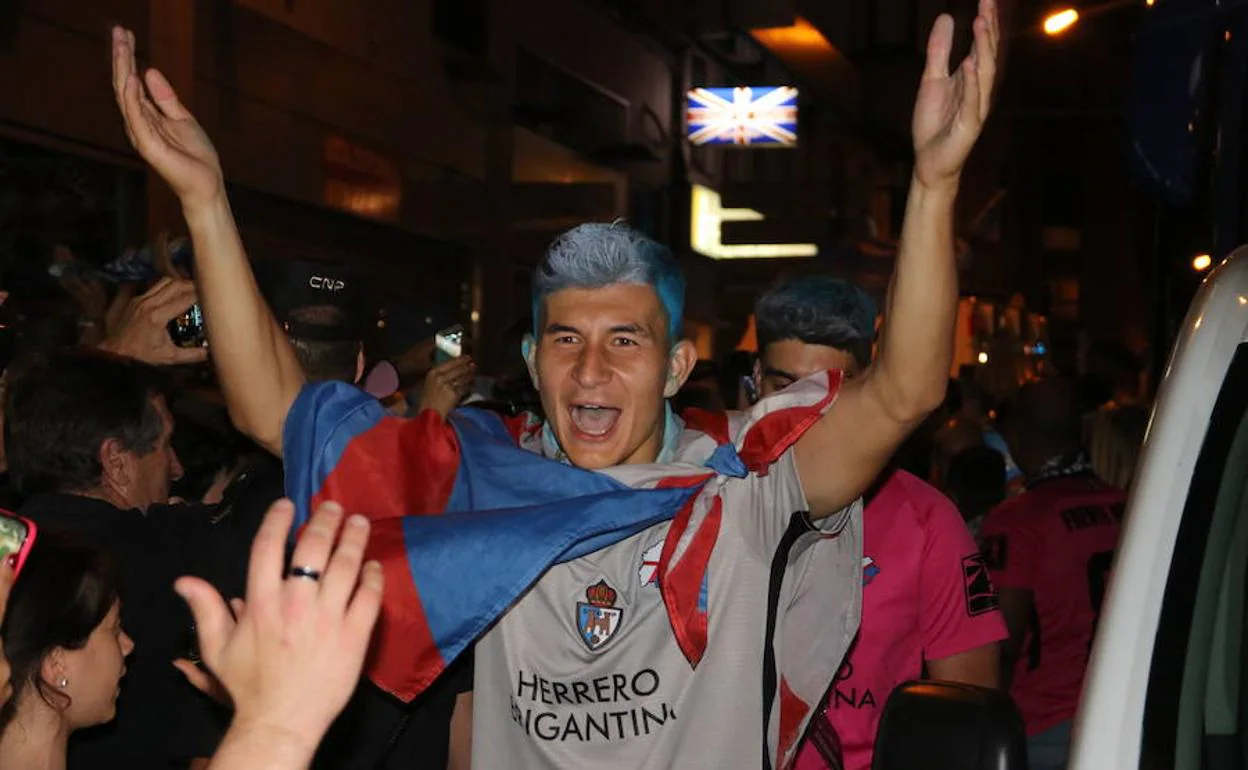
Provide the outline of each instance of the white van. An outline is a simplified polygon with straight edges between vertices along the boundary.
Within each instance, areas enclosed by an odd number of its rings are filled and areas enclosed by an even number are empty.
[[[1245,770],[1248,766],[1248,405],[1248,249],[1245,245],[1213,271],[1194,300],[1170,360],[1149,427],[1091,657],[1075,727],[1069,770]],[[917,683],[903,686],[887,706],[876,749],[897,758],[876,765],[877,770],[909,767],[1012,770],[1024,768],[1022,726],[1007,701],[974,688]],[[923,755],[895,748],[924,746]]]
[[[1070,770],[1169,768],[1176,770],[1244,770],[1248,765],[1248,642],[1246,631],[1248,561],[1248,247],[1241,247],[1210,275],[1191,306],[1169,364],[1152,417],[1085,682],[1071,758]]]

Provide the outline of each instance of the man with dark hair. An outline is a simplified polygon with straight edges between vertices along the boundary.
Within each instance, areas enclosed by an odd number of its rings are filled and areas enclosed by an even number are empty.
[[[144,513],[150,506],[168,501],[170,484],[183,472],[170,443],[173,423],[153,369],[136,361],[93,351],[57,351],[16,373],[9,388],[5,422],[7,452],[13,481],[23,495],[66,493],[103,500],[120,509],[136,509]]]
[[[1125,500],[1123,492],[1098,478],[1081,446],[1078,404],[1074,388],[1064,380],[1046,380],[1023,387],[1004,424],[1004,434],[1027,481],[1027,491],[992,511],[983,522],[979,535],[993,579],[1000,588],[1002,608],[1011,634],[1004,653],[1004,672],[1012,694],[1022,713],[1029,738],[1028,754],[1033,770],[1054,770],[1065,767],[1072,726],[1101,603],[1116,547]]]
[[[863,531],[863,611],[858,636],[832,686],[824,709],[811,729],[814,736],[830,724],[840,739],[845,770],[866,770],[871,766],[874,742],[885,700],[896,686],[927,671],[931,677],[993,687],[999,682],[999,648],[1005,630],[975,542],[957,510],[936,490],[904,471],[888,469],[864,496]],[[759,391],[764,398],[820,371],[841,371],[850,380],[862,376],[870,363],[876,316],[875,302],[856,285],[824,276],[807,276],[782,281],[759,298],[755,311],[760,352]],[[836,758],[823,756],[817,739],[805,744],[796,763],[797,770],[820,770],[836,766]]]
[[[839,351],[838,359],[848,365],[840,367],[848,375],[861,372],[870,366],[877,310],[875,302],[862,289],[851,283],[824,276],[789,278],[758,298],[755,311],[762,383],[772,392],[782,389],[817,369],[804,364],[816,358],[822,359],[828,349]],[[795,372],[770,364],[790,364]]]
[[[361,335],[344,310],[332,305],[315,305],[295,308],[288,312],[283,325],[305,375],[310,382],[335,381],[358,383],[363,374],[364,356]]]
[[[851,357],[860,371],[866,369],[871,363],[875,324],[878,311],[875,303],[866,292],[854,284],[824,276],[812,276],[787,279],[760,297],[756,304],[755,312],[759,350],[772,346],[778,352],[790,348],[810,353],[809,345],[834,348],[843,351]],[[784,372],[776,372],[782,381]]]
[[[973,534],[977,534],[984,517],[994,508],[1006,499],[1007,493],[1005,457],[998,451],[988,446],[975,446],[963,450],[951,459],[945,482],[946,492],[958,507]]]
[[[69,744],[69,770],[107,767],[160,768],[184,766],[194,758],[211,756],[220,726],[206,703],[172,666],[173,659],[186,655],[191,631],[191,617],[172,589],[173,581],[188,569],[208,524],[191,510],[158,511],[168,500],[170,485],[183,471],[171,444],[173,422],[155,370],[135,360],[87,349],[64,349],[13,369],[5,404],[5,437],[12,476],[27,499],[20,511],[44,530],[71,532],[111,551],[122,569],[122,622],[137,644],[119,700],[117,720],[106,728],[75,733]]]

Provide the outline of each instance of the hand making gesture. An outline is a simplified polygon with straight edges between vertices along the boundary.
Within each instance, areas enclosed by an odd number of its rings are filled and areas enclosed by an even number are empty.
[[[156,69],[148,69],[141,80],[136,67],[134,33],[120,27],[114,27],[112,49],[114,90],[131,144],[170,186],[184,205],[208,202],[224,191],[223,174],[216,151],[207,135],[197,121],[180,101],[167,79]]]
[[[980,0],[977,18],[973,22],[974,44],[971,53],[950,73],[950,59],[954,33],[954,21],[949,15],[941,15],[935,22],[927,44],[926,65],[916,99],[912,128],[916,156],[915,173],[917,181],[929,188],[956,186],[958,178],[989,113],[996,72],[996,63],[1000,34],[996,0]]]
[[[294,518],[293,504],[283,500],[271,506],[252,545],[245,604],[234,600],[229,606],[211,584],[194,577],[181,577],[174,586],[192,608],[202,659],[217,681],[184,662],[178,666],[196,686],[220,698],[222,688],[236,711],[232,724],[211,768],[262,767],[271,768],[306,767],[326,730],[345,705],[357,685],[373,629],[379,615],[384,582],[380,564],[363,560],[371,525],[363,516],[346,517],[342,508],[335,503],[321,503],[297,539],[290,571],[283,570],[284,546]]]

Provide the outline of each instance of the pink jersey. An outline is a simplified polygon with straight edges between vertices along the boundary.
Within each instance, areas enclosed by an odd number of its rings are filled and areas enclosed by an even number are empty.
[[[999,587],[1032,591],[1036,607],[1013,678],[1011,693],[1022,713],[1029,736],[1071,720],[1076,710],[1095,626],[1118,539],[1121,515],[1125,504],[1125,494],[1089,473],[1044,481],[988,514],[979,533],[993,579]]]
[[[922,676],[924,660],[939,660],[1003,640],[1008,635],[981,554],[957,508],[937,490],[912,475],[898,471],[887,480],[864,510],[863,611],[858,637],[830,692],[826,715],[841,739],[845,770],[870,770],[874,741],[885,700],[899,683]],[[808,741],[795,763],[796,770],[821,770],[827,765]]]

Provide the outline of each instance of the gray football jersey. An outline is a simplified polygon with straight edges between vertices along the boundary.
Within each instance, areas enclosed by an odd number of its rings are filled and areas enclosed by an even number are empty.
[[[807,509],[791,450],[763,476],[720,478],[723,515],[707,578],[708,639],[704,656],[695,670],[678,646],[655,578],[667,522],[588,556],[552,567],[476,645],[474,682],[473,767],[485,770],[583,770],[631,768],[757,768],[761,764],[765,733],[774,757],[779,718],[775,711],[764,729],[762,678],[771,565],[794,513]],[[861,506],[857,504],[823,521],[791,550],[778,606],[782,614],[812,591],[835,592],[834,605],[846,608],[840,617],[822,619],[812,632],[836,635],[842,657],[856,631],[860,598]],[[816,549],[832,549],[842,580],[832,585],[808,585],[806,565]],[[780,639],[785,624],[777,623],[773,647],[787,660],[800,659],[807,639]]]

